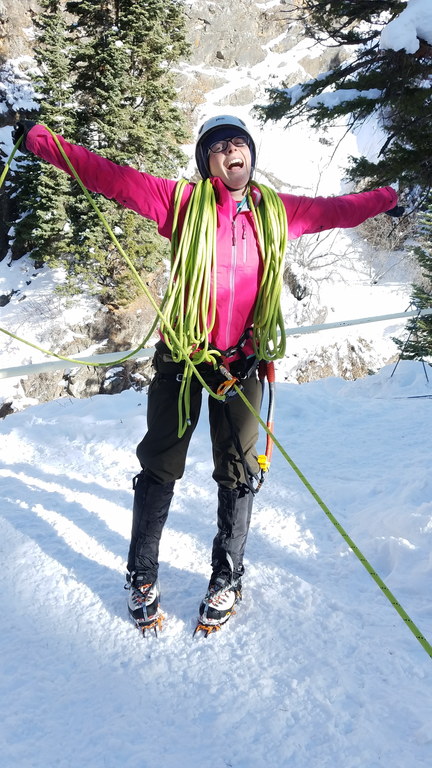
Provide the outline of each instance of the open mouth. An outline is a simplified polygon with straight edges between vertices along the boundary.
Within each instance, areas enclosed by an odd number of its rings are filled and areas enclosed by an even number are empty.
[[[239,158],[234,158],[236,159],[231,159],[227,165],[228,170],[238,169],[242,169],[244,165],[244,161]]]

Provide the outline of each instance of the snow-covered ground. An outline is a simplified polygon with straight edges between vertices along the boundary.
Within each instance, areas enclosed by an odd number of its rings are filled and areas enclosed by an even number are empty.
[[[209,576],[209,555],[215,528],[216,496],[206,418],[202,418],[192,442],[185,477],[179,482],[161,546],[162,605],[168,619],[159,638],[142,639],[128,620],[123,583],[131,519],[131,479],[138,469],[133,450],[145,428],[146,394],[130,391],[86,400],[60,400],[26,409],[2,421],[0,605],[3,619],[0,643],[2,714],[0,722],[1,764],[6,768],[119,768],[227,768],[265,768],[270,765],[297,768],[430,768],[432,751],[432,661],[277,450],[267,479],[257,497],[247,552],[243,602],[225,630],[207,639],[192,639],[197,610]],[[431,572],[432,486],[430,467],[432,376],[428,367],[429,383],[421,363],[405,362],[353,383],[334,378],[304,385],[278,384],[275,435],[423,633],[432,642]]]

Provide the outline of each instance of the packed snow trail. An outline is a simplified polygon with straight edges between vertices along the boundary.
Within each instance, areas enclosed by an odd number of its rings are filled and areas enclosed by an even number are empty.
[[[168,618],[159,638],[141,638],[127,617],[124,572],[131,521],[132,479],[138,468],[133,449],[145,430],[146,394],[131,391],[81,401],[62,399],[9,416],[1,424],[1,566],[2,765],[9,767],[167,768],[263,768],[268,765],[341,768],[429,768],[432,751],[432,666],[429,658],[280,455],[274,452],[271,470],[257,498],[248,546],[242,603],[225,629],[201,642],[192,639],[198,608],[209,578],[209,556],[215,526],[216,498],[205,409],[191,445],[185,477],[179,482],[161,546],[162,607]],[[390,379],[391,367],[356,383],[333,379],[301,385],[278,384],[275,433],[284,446],[426,636],[432,638],[431,578],[432,486],[430,471],[431,399],[432,389],[420,363],[404,362]]]

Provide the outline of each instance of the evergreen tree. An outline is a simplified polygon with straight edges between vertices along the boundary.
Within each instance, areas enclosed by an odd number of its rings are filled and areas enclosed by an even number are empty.
[[[159,175],[172,176],[177,174],[179,164],[186,159],[178,146],[187,140],[184,118],[175,103],[176,95],[172,65],[187,53],[182,5],[176,0],[149,0],[145,3],[131,1],[101,2],[93,0],[74,1],[67,3],[67,9],[76,17],[72,29],[74,44],[74,68],[76,72],[76,93],[78,105],[77,136],[79,142],[117,163],[132,165],[140,170]],[[106,301],[129,299],[133,289],[127,268],[104,230],[84,199],[78,198],[72,216],[74,227],[73,268],[76,274],[96,280]],[[153,268],[167,252],[156,232],[155,225],[109,201],[97,197],[96,202],[103,211],[126,251],[139,271]]]
[[[18,172],[14,176],[13,183],[16,189],[15,202],[17,209],[12,255],[16,258],[28,252],[38,266],[44,262],[54,267],[62,262],[70,241],[70,224],[67,209],[71,194],[71,186],[68,178],[56,169],[32,155],[17,155]],[[40,104],[40,112],[25,115],[41,122],[58,132],[72,133],[74,108],[71,102],[71,85],[69,73],[65,19],[58,0],[41,0],[41,13],[34,21],[37,32],[35,47],[36,72],[34,76],[35,98]]]
[[[414,252],[422,269],[423,280],[421,284],[413,285],[412,303],[419,310],[432,307],[432,201],[422,217],[420,236],[420,245],[415,248]],[[411,318],[406,327],[409,334],[406,341],[394,339],[401,350],[401,357],[405,359],[423,359],[427,357],[432,357],[432,315]]]
[[[349,129],[359,125],[372,115],[377,118],[386,136],[377,163],[364,158],[352,159],[347,175],[352,180],[371,187],[399,181],[402,189],[420,189],[426,196],[429,192],[432,175],[432,97],[431,92],[432,48],[422,40],[417,54],[411,55],[404,51],[379,50],[380,34],[385,24],[400,14],[406,4],[395,0],[336,0],[330,3],[326,0],[303,0],[300,6],[301,19],[306,28],[306,34],[321,42],[335,46],[334,63],[330,70],[309,81],[290,88],[283,85],[269,89],[270,105],[258,108],[264,120],[286,120],[288,125],[306,119],[322,130],[344,117]],[[348,59],[341,62],[338,50],[342,45],[349,53]]]

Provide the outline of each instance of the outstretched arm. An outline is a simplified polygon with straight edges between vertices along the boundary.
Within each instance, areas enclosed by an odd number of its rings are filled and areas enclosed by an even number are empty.
[[[287,213],[289,237],[293,239],[305,234],[315,233],[334,228],[349,228],[357,226],[367,219],[388,211],[396,206],[398,197],[393,188],[389,186],[365,192],[333,197],[318,197],[314,198],[284,194],[280,195]]]
[[[119,204],[134,211],[143,216],[157,222],[160,233],[168,238],[171,234],[172,222],[172,203],[176,182],[142,173],[131,167],[119,165],[79,145],[72,144],[57,136],[59,142],[85,187],[91,191],[102,194],[107,198],[116,200]],[[73,176],[52,135],[44,126],[24,121],[15,128],[13,136],[15,143],[19,137],[17,134],[22,126],[23,143],[21,147],[26,151],[30,151],[58,168]]]

